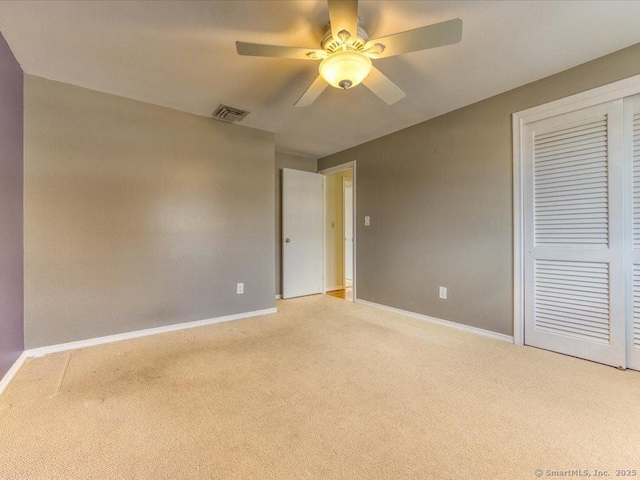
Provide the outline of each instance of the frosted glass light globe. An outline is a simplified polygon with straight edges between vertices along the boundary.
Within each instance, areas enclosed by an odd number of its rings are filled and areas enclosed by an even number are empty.
[[[368,56],[360,52],[353,50],[335,52],[321,62],[319,68],[320,75],[331,85],[336,88],[348,89],[360,84],[370,72],[372,68],[372,63]]]

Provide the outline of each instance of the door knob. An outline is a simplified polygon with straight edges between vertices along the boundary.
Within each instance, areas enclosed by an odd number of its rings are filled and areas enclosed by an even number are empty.
[[[290,243],[291,239],[290,241],[290,238],[285,238],[285,242],[288,243]]]

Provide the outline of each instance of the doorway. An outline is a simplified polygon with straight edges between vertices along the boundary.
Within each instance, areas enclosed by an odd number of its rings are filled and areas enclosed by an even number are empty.
[[[345,289],[353,287],[353,178],[343,177],[343,222],[344,242],[343,257],[344,263],[343,272]]]
[[[319,172],[324,175],[325,251],[325,270],[324,278],[326,294],[346,300],[353,301],[355,297],[355,230],[354,226],[355,210],[355,162],[354,162]]]

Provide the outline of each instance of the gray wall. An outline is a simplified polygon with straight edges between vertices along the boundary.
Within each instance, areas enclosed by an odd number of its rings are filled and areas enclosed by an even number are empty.
[[[25,322],[26,346],[30,348],[274,307],[274,138],[271,134],[36,77],[25,76]],[[245,282],[245,295],[236,295],[236,282]]]
[[[275,199],[276,203],[275,212],[275,223],[276,227],[275,234],[276,286],[276,294],[281,294],[282,290],[282,284],[281,280],[282,276],[282,241],[282,211],[281,207],[282,193],[281,183],[282,181],[282,170],[285,168],[313,172],[317,172],[317,164],[316,160],[288,153],[275,152]]]
[[[403,130],[319,160],[318,167],[323,169],[353,160],[357,162],[357,296],[362,299],[506,334],[512,334],[513,321],[512,242],[512,113],[628,77],[640,73],[640,43],[610,55]],[[448,286],[449,300],[438,300],[438,286]],[[364,215],[371,215],[371,226],[363,227]]]
[[[23,73],[4,38],[0,34],[0,379],[4,376],[24,349],[23,300]]]

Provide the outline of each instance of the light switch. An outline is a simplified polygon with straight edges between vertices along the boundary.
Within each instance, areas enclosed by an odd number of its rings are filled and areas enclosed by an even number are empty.
[[[440,286],[439,289],[439,298],[442,299],[447,299],[447,288],[445,287]]]
[[[370,216],[365,216],[364,219],[364,224],[365,226],[369,226],[370,224]]]

